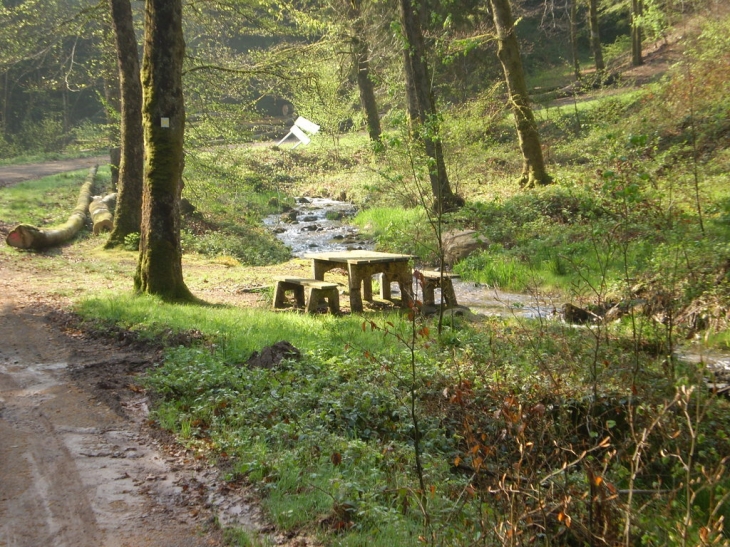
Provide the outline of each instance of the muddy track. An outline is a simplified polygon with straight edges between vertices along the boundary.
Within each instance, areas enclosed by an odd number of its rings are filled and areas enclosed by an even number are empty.
[[[29,256],[20,253],[0,256],[0,547],[196,547],[224,545],[222,527],[235,527],[266,536],[268,544],[299,547],[313,544],[308,539],[277,533],[261,514],[256,494],[244,486],[225,482],[219,470],[179,445],[148,421],[148,402],[139,380],[146,369],[161,361],[159,350],[136,344],[122,333],[101,336],[82,331],[67,310],[71,302],[56,292],[60,285],[46,269],[37,269],[36,259],[53,260],[54,254]],[[0,187],[101,163],[109,158],[86,159],[0,168]]]
[[[159,357],[155,351],[136,348],[123,341],[93,340],[74,328],[67,314],[11,299],[6,291],[0,291],[0,547],[200,547],[224,544],[218,523],[268,535],[273,544],[308,545],[305,541],[275,535],[265,523],[250,492],[242,487],[225,483],[215,468],[166,439],[146,421],[146,398],[138,388],[139,375]]]
[[[71,300],[57,294],[59,286],[54,276],[28,262],[24,253],[0,255],[0,547],[200,547],[224,544],[222,527],[235,527],[266,536],[267,544],[295,547],[313,545],[307,538],[277,533],[262,515],[256,494],[250,487],[225,482],[218,468],[208,464],[201,454],[189,452],[149,422],[147,397],[140,385],[143,372],[161,360],[160,349],[139,344],[123,332],[97,334],[83,330],[68,310]],[[0,187],[108,161],[105,157],[0,168]]]

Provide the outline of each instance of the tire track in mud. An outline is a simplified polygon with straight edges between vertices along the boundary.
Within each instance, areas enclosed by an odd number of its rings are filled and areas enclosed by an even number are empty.
[[[48,326],[43,317],[17,307],[0,295],[0,547],[36,547],[40,545],[60,547],[192,547],[222,545],[221,531],[210,525],[215,517],[229,510],[249,519],[255,529],[255,512],[240,495],[212,503],[218,482],[217,473],[203,464],[185,465],[183,457],[162,452],[140,429],[145,417],[145,402],[141,395],[129,398],[121,403],[136,419],[123,418],[93,392],[70,380],[69,367],[83,367],[84,359],[63,335]],[[115,368],[124,360],[125,354],[108,355],[89,347],[95,358],[94,373],[98,372],[100,362],[107,357]]]

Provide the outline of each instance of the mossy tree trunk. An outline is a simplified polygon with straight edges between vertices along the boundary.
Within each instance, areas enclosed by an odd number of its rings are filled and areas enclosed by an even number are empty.
[[[110,145],[109,151],[110,161],[111,184],[112,188],[116,190],[119,182],[119,170],[121,158],[120,137],[120,129],[117,120],[121,107],[119,74],[116,65],[104,76],[104,89],[106,105],[105,109]]]
[[[183,281],[180,233],[180,194],[182,189],[183,149],[185,114],[182,87],[182,69],[185,47],[182,28],[182,0],[147,0],[145,7],[145,37],[142,73],[144,139],[146,155],[144,172],[139,260],[135,280],[135,288],[140,292],[158,295],[171,300],[187,300],[193,297]]]
[[[508,89],[510,101],[513,109],[519,143],[523,158],[523,170],[519,181],[521,186],[532,187],[539,185],[549,184],[552,180],[547,173],[543,156],[541,144],[533,112],[529,103],[529,99],[517,37],[514,28],[514,22],[509,0],[490,0],[498,41],[498,56],[503,68]]]
[[[431,84],[421,26],[412,0],[399,0],[400,20],[405,40],[405,64],[407,91],[415,95],[409,98],[409,113],[414,120],[412,108],[417,107],[418,127],[414,127],[414,133],[421,135],[426,154],[429,158],[429,174],[434,203],[434,210],[440,213],[454,210],[465,204],[462,198],[453,193],[449,181],[443,154],[438,113],[431,89]]]
[[[589,16],[590,38],[590,43],[594,58],[595,69],[597,74],[597,81],[602,81],[602,77],[601,73],[605,70],[605,65],[602,53],[602,49],[599,30],[598,9],[598,0],[589,0]]]
[[[418,124],[419,116],[419,111],[415,87],[412,66],[410,60],[410,54],[408,48],[404,48],[403,52],[404,56],[404,74],[406,97],[406,104],[408,117],[411,128],[413,128]]]
[[[123,245],[126,237],[130,234],[140,232],[144,165],[144,139],[142,125],[142,90],[136,37],[134,31],[132,10],[130,0],[109,0],[116,43],[119,84],[121,95],[121,156],[119,166],[119,181],[117,187],[117,203],[114,220],[114,226],[106,244],[107,248]]]
[[[370,74],[369,61],[369,47],[366,41],[356,34],[353,38],[352,44],[353,52],[353,62],[357,75],[357,79],[361,106],[366,117],[367,127],[370,139],[374,142],[380,142],[382,132],[374,87]]]

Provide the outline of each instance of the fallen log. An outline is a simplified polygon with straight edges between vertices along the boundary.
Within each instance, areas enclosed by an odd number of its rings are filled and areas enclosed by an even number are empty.
[[[92,189],[98,166],[94,166],[90,171],[81,187],[76,206],[65,223],[58,227],[47,229],[42,229],[25,224],[18,225],[6,236],[6,243],[11,246],[22,249],[38,249],[55,246],[70,240],[81,230],[86,220],[87,210],[91,199]]]
[[[115,203],[116,194],[110,194],[104,197],[100,196],[94,196],[89,206],[89,213],[91,217],[93,228],[93,234],[97,235],[103,231],[111,231],[113,227],[113,214],[109,203]]]

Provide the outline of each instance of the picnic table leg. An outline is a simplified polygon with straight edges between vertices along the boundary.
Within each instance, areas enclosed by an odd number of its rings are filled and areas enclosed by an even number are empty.
[[[381,298],[385,300],[391,300],[391,277],[387,273],[383,272],[381,275],[380,286],[380,290]]]
[[[405,267],[398,272],[397,279],[401,295],[401,307],[409,307],[412,299],[413,283],[413,277],[409,267],[406,263]]]
[[[373,299],[372,294],[372,276],[368,271],[363,275],[362,284],[362,299],[371,303]]]
[[[331,265],[326,262],[315,259],[312,262],[312,274],[314,279],[320,281],[324,280],[324,276],[325,272],[331,269]]]
[[[426,278],[424,278],[422,282],[423,300],[424,305],[434,305],[435,301],[435,284],[433,280]]]
[[[350,303],[351,311],[355,313],[361,313],[363,310],[363,306],[361,296],[361,287],[362,281],[361,274],[354,265],[348,263],[348,271],[350,298]]]

